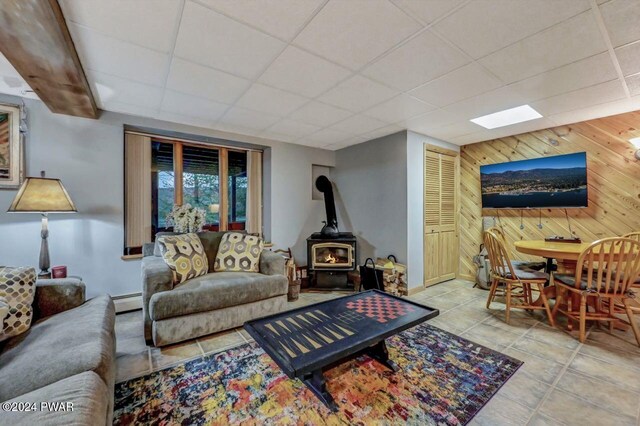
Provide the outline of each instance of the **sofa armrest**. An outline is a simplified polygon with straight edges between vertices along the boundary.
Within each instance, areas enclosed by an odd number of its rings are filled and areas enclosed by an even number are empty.
[[[35,300],[33,304],[36,318],[44,318],[82,305],[86,299],[86,290],[85,285],[80,279],[74,278],[63,278],[61,279],[41,279],[36,282]]]
[[[269,250],[263,250],[261,254],[259,265],[260,273],[267,275],[285,275],[285,258],[280,254],[273,252]]]
[[[142,247],[142,253],[143,257],[152,256],[154,256],[155,243],[144,243]]]
[[[144,322],[144,328],[145,338],[148,343],[152,340],[151,330],[152,322],[149,313],[149,301],[152,296],[157,293],[171,290],[173,287],[173,272],[161,257],[153,256],[147,256],[142,259],[142,302]]]

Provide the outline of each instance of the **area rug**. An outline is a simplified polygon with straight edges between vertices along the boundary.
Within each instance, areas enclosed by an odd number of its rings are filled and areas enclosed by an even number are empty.
[[[254,342],[185,363],[116,385],[114,424],[209,425],[248,424],[304,424],[308,425],[379,424],[462,425],[468,423],[520,366],[522,362],[424,323],[387,340],[391,358],[399,365],[401,371],[394,373],[368,357],[362,356],[326,372],[328,388],[339,406],[339,412],[332,413],[298,380],[290,380],[263,350]]]

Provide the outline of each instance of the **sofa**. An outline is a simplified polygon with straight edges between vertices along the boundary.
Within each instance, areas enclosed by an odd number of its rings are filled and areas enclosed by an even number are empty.
[[[251,272],[213,272],[215,258],[224,232],[200,232],[199,236],[208,258],[209,273],[177,285],[173,284],[173,273],[163,260],[157,240],[163,235],[176,235],[172,233],[157,233],[156,243],[146,244],[143,248],[142,271],[142,295],[145,339],[149,345],[163,346],[241,326],[246,321],[282,311],[287,303],[288,281],[285,275],[285,259],[280,255],[265,249],[261,254],[259,265],[259,273]]]
[[[106,295],[85,301],[85,284],[76,279],[39,280],[36,284],[34,307],[34,321],[28,331],[0,343],[0,399],[2,403],[0,413],[0,425],[89,425],[112,424],[115,375],[115,309],[111,298]],[[35,404],[36,411],[10,411],[23,403]],[[40,403],[49,403],[49,410]],[[53,409],[57,402],[58,410]]]

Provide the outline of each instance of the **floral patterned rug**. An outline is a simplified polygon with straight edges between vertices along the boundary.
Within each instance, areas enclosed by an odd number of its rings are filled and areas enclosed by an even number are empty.
[[[114,424],[211,425],[244,424],[307,424],[311,425],[378,424],[464,425],[468,423],[520,366],[522,362],[429,325],[423,324],[387,340],[391,358],[399,365],[401,371],[394,373],[366,356],[359,357],[326,372],[328,388],[339,406],[339,412],[332,413],[298,380],[290,380],[255,342],[204,357],[116,385]]]

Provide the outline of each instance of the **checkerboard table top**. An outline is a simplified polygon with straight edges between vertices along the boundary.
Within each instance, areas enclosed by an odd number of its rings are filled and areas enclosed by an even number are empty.
[[[437,310],[376,290],[362,292],[247,322],[245,328],[289,376],[296,376],[334,361],[364,348],[402,330],[409,328],[438,315]]]

